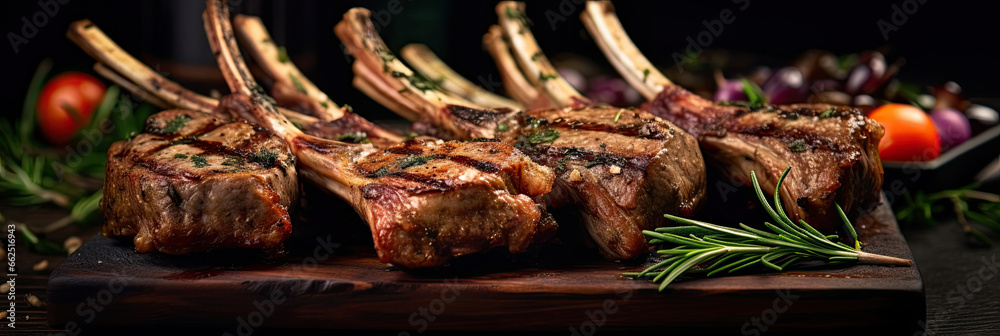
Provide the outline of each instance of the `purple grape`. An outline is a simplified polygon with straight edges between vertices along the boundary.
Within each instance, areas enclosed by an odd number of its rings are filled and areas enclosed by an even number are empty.
[[[869,94],[875,91],[884,81],[887,68],[886,62],[884,56],[878,52],[867,52],[861,56],[859,63],[852,68],[848,73],[845,85],[845,89],[848,94]]]
[[[932,110],[931,117],[935,125],[941,140],[942,151],[952,148],[968,140],[971,136],[971,127],[968,119],[960,112],[951,108],[941,108]]]
[[[714,96],[714,100],[717,102],[722,101],[745,101],[748,99],[743,88],[743,84],[741,80],[724,80],[720,85]]]
[[[778,70],[763,84],[762,88],[770,103],[773,104],[787,104],[804,102],[808,95],[808,87],[801,73],[797,68],[791,67],[785,67]]]

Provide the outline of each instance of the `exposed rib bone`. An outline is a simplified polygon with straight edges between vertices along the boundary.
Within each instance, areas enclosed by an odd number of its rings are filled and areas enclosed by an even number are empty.
[[[453,70],[432,52],[425,44],[410,44],[403,47],[399,55],[426,78],[436,80],[443,89],[479,105],[494,108],[509,108],[513,110],[522,110],[523,106],[515,101],[488,91],[474,84]]]
[[[286,139],[299,161],[300,172],[312,182],[332,191],[349,202],[369,225],[381,260],[407,267],[439,266],[454,256],[472,253],[499,246],[508,246],[511,252],[523,252],[530,244],[546,238],[555,228],[545,211],[534,200],[552,189],[552,171],[533,163],[510,146],[499,143],[423,142],[413,141],[376,151],[369,145],[353,145],[311,137],[298,131],[274,108],[274,102],[264,94],[251,76],[238,50],[229,21],[228,7],[224,0],[206,0],[206,10],[203,17],[210,44],[226,80],[234,94],[223,98],[221,108],[235,115],[254,120]],[[497,155],[477,157],[479,165],[464,165],[474,159],[468,156],[480,152],[489,152]],[[422,157],[425,163],[402,165],[400,160],[413,159],[414,155]],[[468,222],[455,219],[454,215],[462,215]]]
[[[192,92],[169,80],[143,64],[123,50],[103,33],[98,27],[86,20],[82,20],[72,24],[68,33],[71,39],[101,64],[97,71],[109,79],[121,85],[141,97],[145,95],[155,97],[172,107],[211,113],[218,104],[218,100]],[[335,121],[321,121],[315,117],[306,115],[283,108],[277,110],[298,126],[302,127],[312,134],[335,137],[337,132],[345,130]],[[355,116],[356,128],[358,132],[363,132],[378,145],[384,146],[402,141],[402,137]]]
[[[629,259],[648,253],[648,245],[642,232],[664,224],[662,213],[674,213],[689,216],[698,208],[705,195],[704,162],[693,137],[645,112],[616,108],[588,107],[579,99],[567,99],[568,103],[579,108],[562,107],[555,109],[533,109],[508,116],[494,111],[484,110],[474,104],[452,105],[426,101],[421,103],[438,109],[431,123],[439,128],[462,130],[456,135],[471,138],[475,135],[483,135],[513,144],[537,162],[544,164],[556,171],[560,178],[556,189],[547,200],[553,207],[568,206],[579,207],[580,220],[608,259]],[[358,78],[396,82],[399,78],[390,74],[396,64],[387,64],[395,59],[378,37],[367,11],[349,12],[337,27],[337,34],[357,59],[355,69],[365,69],[369,74],[358,74]],[[520,78],[525,88],[536,90],[524,77],[502,41],[500,28],[496,27],[493,34],[486,37],[487,47],[502,52],[499,58],[502,73],[509,78]],[[551,106],[546,95],[527,95],[529,104],[535,98]],[[526,92],[530,90],[515,89],[510,92]],[[543,140],[538,137],[546,134],[550,138]]]
[[[647,100],[653,100],[665,86],[674,84],[655,68],[637,48],[626,33],[615,13],[614,7],[607,1],[587,1],[585,10],[581,15],[581,19],[592,36],[609,61],[631,86],[638,90]]]
[[[527,26],[524,17],[525,7],[524,3],[511,1],[502,1],[495,7],[504,34],[507,38],[513,55],[525,76],[540,90],[559,106],[569,106],[590,105],[590,101],[581,94],[559,75],[555,68],[540,49],[533,35]]]
[[[418,115],[418,121],[439,127],[443,136],[456,139],[489,138],[493,137],[493,127],[484,128],[476,123],[482,120],[462,120],[451,115],[452,107],[485,111],[493,115],[493,120],[507,119],[515,112],[506,109],[494,110],[471,102],[442,90],[439,85],[414,72],[405,65],[387,48],[375,29],[369,18],[371,12],[362,8],[356,8],[349,11],[335,28],[335,32],[355,58],[354,66],[356,78],[355,83],[368,84],[361,87],[375,99],[384,102],[395,111],[400,105],[414,109],[400,114],[405,116]]]
[[[514,59],[507,44],[504,40],[502,29],[499,25],[492,25],[484,36],[483,39],[484,48],[491,54],[499,70],[506,92],[516,99],[528,109],[535,109],[554,108],[558,105],[549,100],[548,96],[540,94],[533,84],[527,80]]]
[[[345,107],[339,107],[323,92],[316,87],[290,60],[282,59],[277,46],[258,17],[238,15],[234,19],[239,37],[248,48],[256,61],[276,83],[273,92],[292,91],[284,97],[305,95],[307,99],[293,97],[288,100],[295,101],[307,100],[310,111],[322,121],[332,121],[342,118],[347,114],[352,113]],[[386,142],[402,142],[403,138],[389,131],[372,124],[366,126],[364,131],[373,138],[382,139]]]
[[[164,109],[174,108],[177,107],[163,100],[154,94],[147,91],[138,85],[132,82],[101,63],[95,63],[94,68],[95,72],[110,80],[120,86],[131,92],[139,98],[152,104]],[[211,111],[201,111],[206,113]]]
[[[834,232],[842,225],[833,203],[839,204],[848,213],[873,206],[879,202],[883,177],[883,169],[878,153],[878,144],[884,133],[882,126],[855,108],[822,104],[800,104],[784,106],[769,106],[759,109],[743,106],[719,105],[672,83],[651,65],[627,36],[610,2],[587,2],[582,18],[592,36],[618,71],[649,100],[647,108],[650,113],[671,121],[697,138],[703,151],[732,180],[749,184],[751,169],[761,178],[764,191],[769,194],[775,193],[773,186],[785,169],[792,167],[779,192],[785,209],[793,220],[805,220],[821,231]]]
[[[237,15],[234,19],[234,23],[238,36],[243,44],[250,52],[256,62],[273,80],[286,86],[302,90],[304,94],[317,103],[316,116],[325,121],[336,120],[343,116],[344,111],[323,92],[316,87],[290,60],[284,59],[279,52],[279,48],[273,40],[259,18],[253,16]]]

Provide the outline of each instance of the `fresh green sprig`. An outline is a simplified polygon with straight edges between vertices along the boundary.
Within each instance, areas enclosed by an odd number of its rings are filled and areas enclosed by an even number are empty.
[[[959,225],[967,237],[986,245],[993,245],[993,241],[974,226],[973,222],[996,231],[1000,231],[1000,195],[975,190],[976,185],[971,185],[963,188],[941,191],[929,194],[922,191],[912,194],[908,191],[904,193],[905,205],[899,208],[896,213],[897,219],[905,223],[931,226],[937,223],[936,218],[950,209],[955,215]]]
[[[654,231],[644,230],[643,234],[650,238],[649,244],[664,247],[655,252],[666,258],[641,272],[624,273],[625,276],[647,279],[660,283],[661,291],[682,275],[699,274],[708,277],[726,275],[754,270],[768,270],[781,271],[807,261],[818,261],[830,264],[859,263],[867,264],[907,266],[912,265],[909,260],[862,252],[859,243],[852,247],[838,241],[839,237],[835,235],[824,235],[802,220],[796,222],[790,219],[783,209],[779,192],[781,183],[790,171],[790,166],[781,176],[775,188],[774,205],[769,204],[753,171],[751,177],[755,191],[764,209],[777,224],[765,222],[768,231],[756,229],[741,223],[739,228],[726,227],[666,214],[665,217],[685,226],[658,228]],[[835,206],[847,226],[851,226],[840,206]],[[857,234],[853,229],[848,232],[857,242]]]

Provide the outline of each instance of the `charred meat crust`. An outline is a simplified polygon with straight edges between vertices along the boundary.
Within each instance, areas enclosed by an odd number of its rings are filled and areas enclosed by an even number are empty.
[[[105,182],[105,195],[101,205],[107,219],[103,231],[106,236],[132,236],[138,252],[158,251],[170,254],[182,254],[224,248],[256,248],[273,251],[280,250],[285,239],[290,235],[291,225],[288,209],[298,197],[297,173],[294,168],[294,158],[283,141],[262,128],[241,122],[232,122],[199,112],[172,110],[153,115],[146,122],[146,132],[127,140],[114,143],[110,150]]]
[[[785,208],[794,220],[803,219],[824,232],[835,232],[839,227],[838,215],[832,208],[835,201],[849,213],[878,204],[883,172],[878,152],[878,144],[884,133],[882,126],[867,117],[858,109],[829,105],[803,105],[771,106],[754,110],[739,106],[719,106],[677,86],[668,86],[645,107],[651,113],[673,122],[698,138],[706,155],[729,175],[749,185],[749,170],[754,169],[763,180],[761,184],[767,192],[771,193],[777,178],[788,165],[793,167],[781,191]]]
[[[552,168],[560,178],[559,189],[549,201],[552,205],[583,204],[582,219],[608,259],[630,259],[646,253],[649,248],[641,232],[666,224],[662,213],[690,216],[701,206],[706,190],[705,167],[696,139],[671,124],[644,111],[605,107],[568,107],[563,109],[527,111],[503,122],[508,131],[497,131],[497,137],[508,143],[513,143],[536,162]],[[524,139],[550,130],[558,135],[550,142],[533,143]]]

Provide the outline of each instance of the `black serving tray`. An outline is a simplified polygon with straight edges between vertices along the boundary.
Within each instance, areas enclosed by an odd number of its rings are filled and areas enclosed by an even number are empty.
[[[1000,123],[980,131],[964,143],[945,152],[934,160],[921,162],[915,161],[902,162],[892,161],[882,161],[885,169],[885,177],[882,189],[891,203],[895,196],[902,196],[905,190],[915,191],[919,190],[930,191],[959,188],[973,183],[976,175],[991,162],[997,160],[1000,155]],[[995,99],[984,105],[996,108],[1000,105]]]

